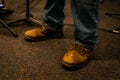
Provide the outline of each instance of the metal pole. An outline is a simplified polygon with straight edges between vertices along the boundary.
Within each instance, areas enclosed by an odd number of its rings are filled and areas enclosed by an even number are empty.
[[[29,0],[26,0],[26,16],[28,20],[30,14],[29,11]]]
[[[2,4],[4,5],[4,0],[2,0]]]

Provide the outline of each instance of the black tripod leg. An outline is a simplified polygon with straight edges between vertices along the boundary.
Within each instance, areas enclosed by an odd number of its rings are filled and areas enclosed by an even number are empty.
[[[29,17],[29,21],[32,23],[36,24],[37,25],[42,25],[42,22],[39,21],[31,17]]]
[[[18,37],[18,34],[17,34],[10,28],[9,27],[5,22],[0,19],[0,22],[12,33],[14,37]]]
[[[12,25],[13,23],[24,22],[26,21],[26,18],[22,18],[24,19],[19,19],[11,21],[8,22],[7,25]]]

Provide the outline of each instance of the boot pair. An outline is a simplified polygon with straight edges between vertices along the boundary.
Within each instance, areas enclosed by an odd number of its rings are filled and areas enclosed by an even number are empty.
[[[89,56],[93,53],[93,51],[80,45],[76,44],[72,46],[67,52],[67,54],[66,52],[62,59],[62,65],[66,66],[67,67],[74,67],[78,66],[82,63],[84,63],[88,60]],[[25,40],[30,41],[37,41],[49,39],[54,38],[63,38],[63,31],[55,31],[48,28],[48,26],[44,25],[43,25],[39,28],[37,28],[26,31],[24,35],[25,39]]]

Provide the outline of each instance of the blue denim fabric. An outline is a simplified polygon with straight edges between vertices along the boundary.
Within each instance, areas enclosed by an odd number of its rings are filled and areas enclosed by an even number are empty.
[[[64,14],[64,10],[63,12],[65,4],[65,0],[45,0],[47,1],[45,7],[44,8],[43,19],[45,22],[46,23],[50,26],[51,29],[55,30],[59,30],[63,28],[63,21],[65,17]]]
[[[75,43],[78,44],[83,45],[85,47],[92,49],[96,43],[97,41],[98,34],[97,30],[99,21],[99,2],[101,1],[97,0],[71,0],[71,8],[74,22],[75,28],[74,33]],[[43,16],[43,20],[48,24],[51,29],[55,30],[59,30],[63,28],[63,23],[64,17],[65,19],[64,12],[65,0],[45,0],[47,1],[45,6]]]

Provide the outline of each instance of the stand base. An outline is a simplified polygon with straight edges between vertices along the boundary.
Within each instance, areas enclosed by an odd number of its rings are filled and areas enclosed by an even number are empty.
[[[28,24],[32,24],[39,25],[43,24],[41,22],[31,17],[25,18],[27,17],[20,19],[11,21],[6,24],[9,25],[13,25],[11,24],[22,22],[26,22]]]

